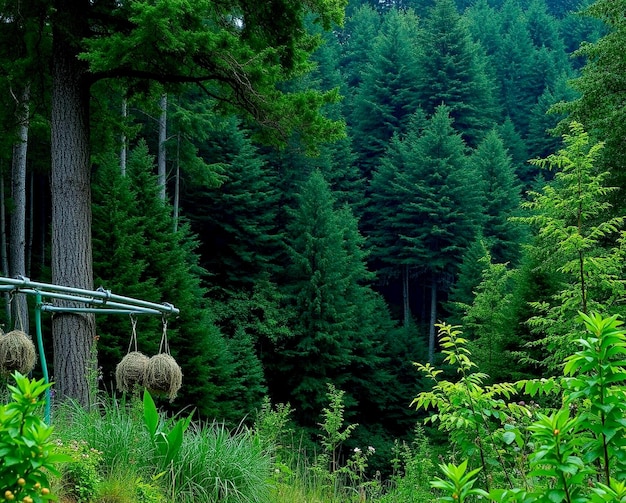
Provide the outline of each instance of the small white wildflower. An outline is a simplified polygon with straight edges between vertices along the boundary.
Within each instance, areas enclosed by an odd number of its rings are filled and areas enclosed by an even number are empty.
[[[355,447],[354,449],[354,453],[359,454],[361,453],[361,449],[359,447]]]
[[[372,446],[368,446],[368,451],[370,454],[374,454],[376,452],[374,447]]]

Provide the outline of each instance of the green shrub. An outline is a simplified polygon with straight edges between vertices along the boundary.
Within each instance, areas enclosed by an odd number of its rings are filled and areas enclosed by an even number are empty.
[[[31,380],[17,372],[13,374],[15,386],[9,385],[12,401],[0,407],[0,496],[9,501],[15,500],[30,503],[53,499],[48,478],[48,473],[57,474],[56,465],[67,460],[66,456],[58,453],[51,439],[53,428],[46,424],[40,415],[43,406],[42,395],[50,385],[41,380]]]
[[[578,313],[587,331],[574,342],[581,348],[565,360],[562,378],[521,381],[514,386],[532,397],[542,393],[560,393],[562,406],[557,410],[533,410],[530,424],[509,421],[490,431],[491,437],[501,439],[500,457],[505,460],[516,457],[526,462],[517,464],[519,485],[489,490],[489,498],[496,502],[532,503],[537,502],[593,503],[626,501],[626,421],[626,331],[616,316],[605,318],[599,315]],[[439,465],[446,478],[434,480],[432,485],[443,492],[442,501],[463,501],[474,495],[486,496],[484,489],[473,486],[479,485],[476,475],[485,465],[467,471],[468,464],[466,459],[460,465],[448,464]],[[457,399],[447,405],[421,394],[416,400],[420,406],[433,404],[438,414],[445,413],[443,420],[448,421],[455,417],[467,418],[472,408],[467,400]],[[476,385],[471,389],[475,403],[482,398],[482,389]],[[476,446],[480,449],[485,446],[476,438]],[[442,326],[443,333],[448,333],[451,329]],[[465,358],[469,359],[469,352],[463,351]],[[480,414],[492,413],[487,409]]]
[[[99,475],[99,466],[102,453],[91,447],[83,440],[78,441],[72,441],[65,445],[61,441],[57,442],[58,450],[66,454],[71,458],[71,462],[63,464],[61,468],[61,484],[65,495],[71,496],[73,501],[77,503],[91,503],[95,499],[98,485],[101,479]]]

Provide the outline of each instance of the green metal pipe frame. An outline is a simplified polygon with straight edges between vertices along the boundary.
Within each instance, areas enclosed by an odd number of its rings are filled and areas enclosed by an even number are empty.
[[[37,344],[44,382],[49,384],[49,378],[43,343],[41,312],[67,312],[121,314],[159,314],[165,317],[172,314],[179,315],[179,310],[169,303],[157,304],[133,298],[116,295],[107,290],[100,288],[96,290],[89,290],[35,282],[25,277],[13,278],[0,277],[0,292],[6,292],[12,295],[17,293],[35,296],[35,323]],[[43,297],[76,302],[84,305],[86,307],[64,307],[43,303]],[[45,404],[44,413],[46,423],[51,424],[51,392],[49,387],[45,394]]]

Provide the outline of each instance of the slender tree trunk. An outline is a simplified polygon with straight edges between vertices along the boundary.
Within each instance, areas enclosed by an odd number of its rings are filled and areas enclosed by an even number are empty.
[[[125,133],[122,133],[121,137],[120,164],[121,176],[124,177],[126,176],[127,154],[128,148],[127,143],[127,139]],[[123,121],[125,122],[128,115],[128,103],[126,98],[124,96],[122,103],[122,113]]]
[[[404,264],[402,271],[403,299],[403,324],[404,328],[408,328],[410,324],[410,313],[409,290],[409,268],[408,264]]]
[[[9,269],[7,251],[6,222],[6,212],[5,210],[6,206],[4,182],[4,175],[3,170],[0,170],[0,257],[3,273],[7,276]],[[11,313],[10,296],[8,292],[4,293],[5,301],[5,315],[7,320],[11,321]]]
[[[162,94],[160,101],[161,114],[159,120],[159,133],[158,156],[157,162],[158,166],[158,183],[160,191],[159,196],[162,201],[165,201],[166,197],[166,151],[167,129],[167,94]]]
[[[10,221],[9,257],[9,276],[13,278],[26,275],[26,167],[28,143],[30,86],[27,84],[24,88],[18,104],[16,116],[18,123],[18,141],[13,144],[11,178],[11,191],[13,202],[13,208]],[[26,295],[16,295],[11,303],[14,327],[29,332],[28,306]]]
[[[431,286],[430,318],[429,329],[428,361],[432,364],[434,361],[435,337],[436,336],[435,331],[436,318],[437,306],[437,279],[436,275],[433,275]]]
[[[180,175],[180,132],[177,139],[177,150],[176,165],[175,186],[173,208],[173,228],[175,234],[178,228],[179,213],[179,209]]]
[[[30,277],[31,273],[34,233],[34,181],[35,177],[33,172],[31,170],[29,181],[29,192],[28,227],[28,239],[26,251],[26,276]]]
[[[93,290],[91,227],[92,220],[91,203],[89,136],[89,85],[84,64],[78,60],[76,48],[71,45],[74,39],[79,39],[85,24],[81,14],[89,10],[89,2],[60,0],[55,2],[57,21],[53,29],[52,100],[51,125],[52,168],[51,179],[52,209],[52,280],[54,284]],[[92,366],[91,354],[95,336],[95,325],[93,315],[60,313],[53,317],[54,378],[58,395],[62,398],[71,397],[87,408],[90,404],[90,386],[88,380]],[[72,305],[63,301],[62,306]]]

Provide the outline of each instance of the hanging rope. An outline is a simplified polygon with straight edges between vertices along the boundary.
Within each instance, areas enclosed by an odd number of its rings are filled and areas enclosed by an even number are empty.
[[[163,315],[162,318],[162,336],[159,349],[159,353],[164,353],[169,355],[170,353],[168,340],[167,335],[167,325],[168,323],[167,316]]]
[[[129,347],[127,353],[131,353],[131,350],[136,352],[138,351],[137,336],[136,330],[137,322],[137,318],[135,314],[131,313],[129,316],[130,318],[132,330],[131,338],[129,343]]]

